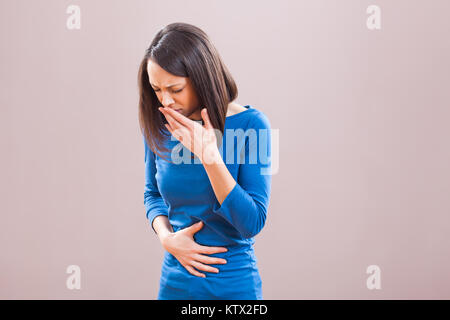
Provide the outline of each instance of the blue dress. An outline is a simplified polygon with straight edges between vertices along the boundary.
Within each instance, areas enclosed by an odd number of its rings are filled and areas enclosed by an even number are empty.
[[[222,158],[237,183],[221,204],[217,200],[206,172],[199,159],[171,135],[166,141],[166,146],[170,151],[164,154],[172,163],[165,160],[152,152],[144,137],[145,155],[145,181],[144,202],[147,219],[151,226],[155,216],[166,215],[175,232],[203,220],[203,226],[194,236],[194,241],[203,246],[215,246],[226,247],[229,251],[207,255],[211,257],[219,257],[227,260],[227,264],[205,264],[219,269],[219,274],[196,269],[207,276],[203,278],[190,274],[173,255],[165,250],[161,273],[158,299],[175,299],[179,300],[196,299],[209,300],[213,299],[234,300],[239,299],[262,300],[262,284],[253,247],[255,235],[259,233],[265,224],[270,197],[271,183],[271,135],[269,119],[260,111],[247,104],[245,111],[226,117],[224,132],[219,149]]]

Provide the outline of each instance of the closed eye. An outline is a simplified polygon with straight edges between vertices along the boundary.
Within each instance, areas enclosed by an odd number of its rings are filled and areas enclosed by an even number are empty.
[[[178,90],[174,90],[173,93],[178,93],[182,91],[184,89],[182,88]],[[155,92],[159,92],[161,90],[159,89],[154,89]]]

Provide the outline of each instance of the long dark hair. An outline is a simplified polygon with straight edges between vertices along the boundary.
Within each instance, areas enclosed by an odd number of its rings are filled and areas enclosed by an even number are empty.
[[[213,127],[221,132],[223,136],[226,115],[228,104],[237,98],[238,92],[235,82],[216,49],[205,32],[193,25],[185,23],[172,23],[159,30],[148,48],[140,65],[138,74],[139,98],[139,120],[141,132],[144,136],[149,147],[153,152],[161,156],[160,152],[169,151],[163,145],[163,140],[170,135],[164,125],[166,120],[158,108],[162,106],[149,82],[147,67],[148,60],[151,59],[166,71],[176,76],[189,77],[201,107],[206,108]]]

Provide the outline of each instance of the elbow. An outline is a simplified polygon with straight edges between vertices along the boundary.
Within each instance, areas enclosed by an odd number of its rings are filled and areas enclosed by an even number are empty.
[[[158,200],[162,198],[159,192],[151,191],[153,190],[146,189],[144,192],[144,204],[147,203],[151,202],[155,200]]]
[[[261,231],[265,225],[267,217],[267,211],[266,207],[262,206],[257,210],[257,214],[254,216],[253,223],[248,223],[247,226],[252,228],[244,228],[241,232],[242,237],[245,239],[249,239],[254,237],[261,232]]]

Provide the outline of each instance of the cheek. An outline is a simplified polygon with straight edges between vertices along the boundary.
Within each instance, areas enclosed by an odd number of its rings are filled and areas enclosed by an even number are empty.
[[[180,103],[185,106],[187,106],[191,103],[191,99],[189,94],[188,92],[184,92],[184,89],[183,91],[179,93],[175,96],[173,97]]]
[[[197,102],[196,95],[193,93],[188,91],[184,93],[183,96],[184,101],[190,105],[195,105]]]

